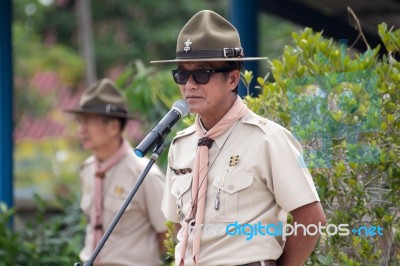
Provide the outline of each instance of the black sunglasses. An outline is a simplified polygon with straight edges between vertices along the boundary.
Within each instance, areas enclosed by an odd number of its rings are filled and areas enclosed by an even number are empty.
[[[231,70],[227,68],[221,68],[217,69],[200,69],[189,71],[190,70],[178,69],[172,70],[172,74],[174,79],[177,84],[186,84],[190,75],[192,75],[194,81],[199,84],[205,84],[209,81],[211,74],[216,73],[223,73],[230,72]]]

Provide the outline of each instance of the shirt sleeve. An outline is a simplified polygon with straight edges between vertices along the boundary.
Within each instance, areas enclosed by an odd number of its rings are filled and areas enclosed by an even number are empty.
[[[167,219],[172,222],[179,223],[179,218],[177,214],[176,207],[176,198],[171,194],[172,182],[172,176],[170,168],[173,158],[172,151],[172,146],[170,147],[168,158],[168,165],[167,169],[163,195],[162,203],[161,207],[162,211]]]
[[[274,130],[269,139],[267,139],[265,150],[268,154],[267,155],[270,172],[268,177],[270,185],[270,189],[273,191],[277,203],[288,213],[293,210],[300,207],[319,200],[319,198],[312,178],[304,162],[302,152],[302,148],[300,144],[289,131],[284,128],[279,126],[277,130]]]
[[[164,177],[160,169],[154,164],[149,174],[146,178],[144,182],[144,196],[145,208],[148,215],[148,219],[156,231],[159,233],[167,231],[166,220],[160,209],[162,199],[163,187],[163,183]]]

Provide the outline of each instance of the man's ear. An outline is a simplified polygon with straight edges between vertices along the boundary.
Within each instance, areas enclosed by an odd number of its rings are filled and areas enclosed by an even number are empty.
[[[232,90],[234,90],[239,83],[240,81],[240,71],[238,70],[233,70],[229,73],[229,77],[228,81],[230,86],[232,86]]]
[[[113,120],[109,121],[109,126],[113,134],[118,135],[120,134],[120,124],[118,119],[111,119]]]

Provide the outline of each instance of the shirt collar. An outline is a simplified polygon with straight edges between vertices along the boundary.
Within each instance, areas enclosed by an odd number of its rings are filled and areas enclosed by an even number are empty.
[[[127,154],[128,154],[131,149],[131,148],[127,140],[123,139],[123,141],[117,151],[110,156],[110,157],[105,160],[101,162],[96,159],[96,163],[98,164],[100,169],[105,172],[115,164],[122,158]]]

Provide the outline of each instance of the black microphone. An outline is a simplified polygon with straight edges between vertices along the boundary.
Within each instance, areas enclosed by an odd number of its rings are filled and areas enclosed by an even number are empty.
[[[189,106],[186,101],[182,100],[177,100],[173,105],[171,109],[162,119],[141,142],[134,150],[135,154],[139,157],[144,157],[148,151],[154,147],[161,140],[168,134],[169,134],[173,125],[182,117],[186,116],[189,111]]]

